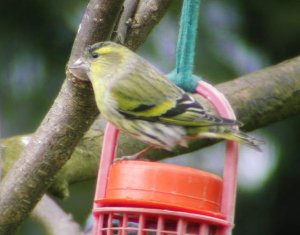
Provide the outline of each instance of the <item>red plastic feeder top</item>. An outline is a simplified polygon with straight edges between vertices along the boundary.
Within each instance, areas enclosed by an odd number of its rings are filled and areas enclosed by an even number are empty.
[[[112,164],[109,174],[105,197],[95,202],[107,206],[134,206],[163,209],[179,210],[189,212],[208,214],[219,217],[222,192],[222,182],[221,178],[211,173],[187,167],[180,166],[172,164],[154,162],[138,161],[120,161]]]

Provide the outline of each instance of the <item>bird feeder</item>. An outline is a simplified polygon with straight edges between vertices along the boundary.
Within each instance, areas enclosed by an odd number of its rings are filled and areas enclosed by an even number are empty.
[[[108,123],[105,132],[98,177],[93,212],[95,221],[92,235],[137,235],[230,235],[233,225],[236,193],[238,152],[238,143],[231,141],[227,141],[223,174],[222,178],[214,174],[196,169],[165,163],[127,160],[114,162],[117,147],[118,131],[112,124]],[[230,105],[222,94],[210,85],[202,81],[200,81],[195,91],[210,101],[215,107],[220,116],[225,118],[236,119]]]

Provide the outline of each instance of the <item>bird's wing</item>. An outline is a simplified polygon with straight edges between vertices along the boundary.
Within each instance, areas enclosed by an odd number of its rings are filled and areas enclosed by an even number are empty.
[[[109,89],[113,99],[117,104],[118,112],[125,116],[126,118],[137,119],[141,119],[151,121],[159,121],[159,117],[165,113],[176,105],[176,100],[180,98],[184,92],[179,88],[174,85],[158,72],[152,69],[147,75],[144,75],[145,71],[131,71],[122,78],[112,83]]]
[[[155,70],[151,70],[151,73],[144,75],[143,71],[133,71],[125,77],[113,83],[110,89],[112,97],[116,101],[118,112],[129,119],[137,119],[176,125],[183,126],[199,126],[222,125],[237,125],[237,121],[222,118],[209,114],[195,99],[173,84],[162,75]]]
[[[176,105],[172,108],[168,110],[165,114],[161,115],[160,120],[164,122],[178,125],[187,126],[201,126],[224,125],[241,125],[238,121],[230,119],[223,118],[212,114],[207,111],[202,105],[191,96],[184,92],[180,99],[176,100]]]

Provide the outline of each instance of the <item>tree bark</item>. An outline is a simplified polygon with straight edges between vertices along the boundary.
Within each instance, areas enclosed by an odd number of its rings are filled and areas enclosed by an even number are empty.
[[[40,199],[52,182],[55,175],[69,159],[74,149],[95,118],[98,114],[94,99],[93,92],[89,84],[80,82],[67,71],[67,78],[63,85],[59,94],[46,116],[37,130],[31,137],[20,158],[7,173],[0,186],[0,235],[6,235],[13,234],[17,227],[26,217]],[[98,41],[108,40],[116,26],[117,21],[123,5],[123,0],[91,0],[88,5],[80,26],[74,43],[69,61],[72,62],[78,58],[86,46]],[[150,0],[145,2],[150,3],[157,3],[158,8],[154,11],[161,17],[165,12],[167,7],[160,7],[161,2],[171,2],[167,1]],[[149,33],[154,26],[147,24],[139,27]],[[137,48],[144,39],[133,43],[132,48]],[[149,7],[145,6],[144,12],[137,10],[135,14],[144,14]]]

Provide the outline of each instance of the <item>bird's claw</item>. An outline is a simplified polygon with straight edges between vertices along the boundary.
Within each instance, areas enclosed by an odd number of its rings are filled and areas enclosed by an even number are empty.
[[[147,159],[141,156],[132,155],[130,156],[123,156],[119,158],[117,158],[113,161],[116,162],[126,160],[136,160],[145,161],[149,161],[149,159]]]

